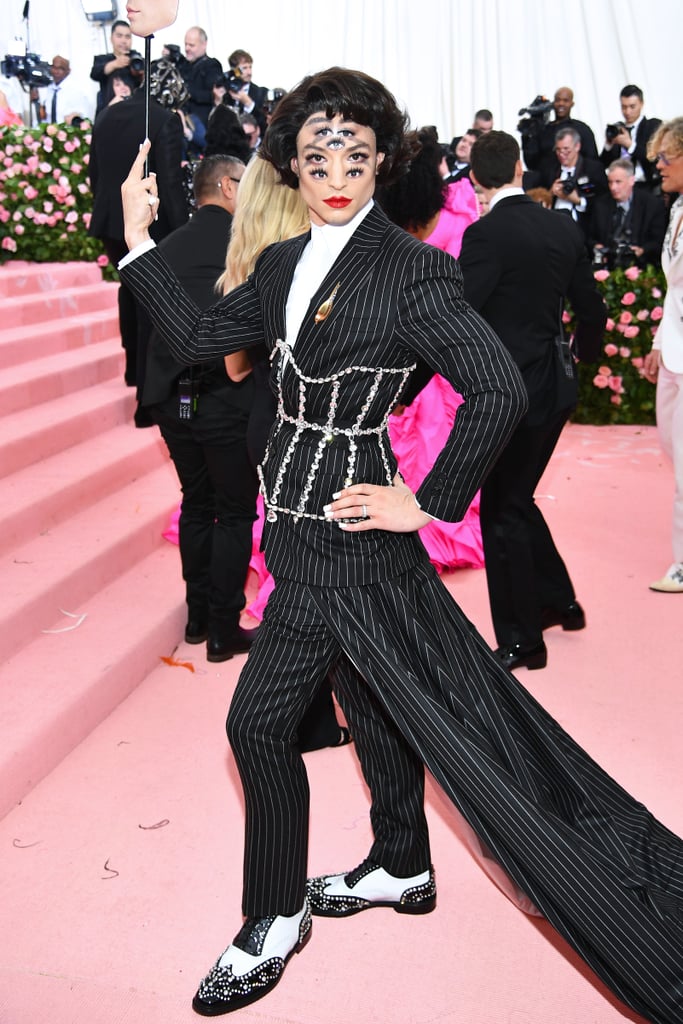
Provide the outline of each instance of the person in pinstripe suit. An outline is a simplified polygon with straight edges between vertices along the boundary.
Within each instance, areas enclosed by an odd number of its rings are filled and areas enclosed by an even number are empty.
[[[190,362],[265,343],[270,351],[279,409],[261,469],[266,510],[265,552],[276,586],[232,701],[227,728],[245,792],[246,823],[243,926],[198,988],[192,1007],[203,1016],[227,1013],[261,998],[277,984],[288,961],[311,937],[311,912],[339,917],[378,905],[413,914],[432,911],[436,894],[423,809],[423,762],[513,881],[619,997],[657,1024],[680,1022],[683,1005],[683,844],[599,768],[502,666],[438,580],[416,533],[432,517],[454,520],[461,516],[527,407],[520,374],[491,329],[463,300],[458,262],[392,226],[372,201],[375,181],[390,181],[412,155],[404,117],[383,85],[359,72],[333,68],[306,79],[279,103],[262,151],[310,206],[312,235],[275,245],[263,252],[250,279],[206,312],[195,308],[147,237],[158,199],[154,177],[143,178],[144,145],[124,188],[130,253],[119,272],[146,307],[176,356]],[[371,792],[374,841],[369,857],[353,872],[306,881],[309,783],[296,744],[298,724],[323,675],[339,659],[336,685]],[[446,377],[465,399],[448,442],[415,495],[402,483],[387,440],[386,420],[418,358]]]

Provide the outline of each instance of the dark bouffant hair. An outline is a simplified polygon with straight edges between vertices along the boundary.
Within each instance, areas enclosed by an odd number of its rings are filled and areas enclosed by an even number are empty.
[[[474,143],[471,150],[470,161],[472,171],[479,185],[484,188],[498,188],[513,181],[517,162],[520,158],[520,152],[519,145],[514,137],[502,131],[491,131],[480,136]]]
[[[290,167],[290,162],[296,155],[296,141],[298,133],[309,116],[318,111],[324,111],[329,118],[338,115],[374,130],[378,152],[384,153],[384,158],[378,170],[377,184],[387,184],[395,180],[407,169],[415,151],[415,141],[408,131],[408,116],[399,108],[393,95],[378,81],[362,72],[338,67],[333,67],[305,78],[279,101],[261,147],[261,154],[276,167],[284,182],[292,188],[298,188],[298,179]]]
[[[447,185],[442,178],[440,168],[443,152],[435,130],[429,126],[418,130],[417,136],[420,146],[420,151],[411,164],[408,173],[388,187],[380,189],[376,197],[389,219],[404,229],[415,231],[425,226],[443,207],[447,190]]]

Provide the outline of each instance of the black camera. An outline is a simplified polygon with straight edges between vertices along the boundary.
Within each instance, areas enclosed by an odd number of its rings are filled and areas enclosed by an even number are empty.
[[[236,93],[241,91],[245,84],[238,66],[234,68],[229,68],[216,82],[230,92]]]
[[[542,126],[546,125],[553,107],[553,102],[539,94],[528,106],[519,110],[518,116],[527,115],[517,125],[517,131],[527,137],[536,135]]]
[[[182,55],[180,46],[177,44],[164,44],[163,50],[165,51],[163,58],[173,65],[179,65]]]
[[[137,51],[131,49],[127,55],[129,58],[129,69],[132,74],[140,74],[144,72],[145,64],[143,56]]]
[[[606,141],[611,144],[614,140],[622,131],[626,130],[626,125],[622,122],[617,122],[613,124],[607,124],[605,132]]]
[[[577,178],[574,176],[569,176],[561,182],[562,190],[566,196],[576,189],[582,197],[590,198],[595,193],[595,185],[588,177],[584,176]]]
[[[7,77],[16,77],[26,91],[35,88],[43,87],[51,84],[53,80],[49,64],[41,60],[38,54],[26,52],[25,55],[6,55],[4,60],[0,62],[0,72]]]

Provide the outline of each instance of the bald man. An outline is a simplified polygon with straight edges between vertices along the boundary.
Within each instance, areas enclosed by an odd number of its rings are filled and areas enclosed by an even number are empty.
[[[571,117],[571,112],[574,106],[574,94],[572,89],[564,85],[556,90],[553,100],[553,109],[554,117],[535,134],[522,138],[522,149],[526,167],[531,171],[539,171],[546,160],[552,160],[556,134],[559,129],[571,128],[578,132],[581,138],[581,152],[586,159],[597,160],[598,154],[595,138],[592,130],[586,123]]]

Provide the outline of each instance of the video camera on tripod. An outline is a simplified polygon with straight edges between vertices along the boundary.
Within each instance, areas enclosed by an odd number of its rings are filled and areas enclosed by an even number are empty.
[[[525,138],[532,137],[538,134],[540,130],[549,120],[550,113],[553,109],[553,101],[548,100],[545,96],[538,94],[529,106],[520,109],[517,116],[528,115],[517,123],[517,131]]]
[[[16,77],[25,91],[50,85],[53,80],[49,64],[41,59],[39,55],[27,51],[22,55],[5,54],[5,59],[0,62],[0,72],[7,77]]]

